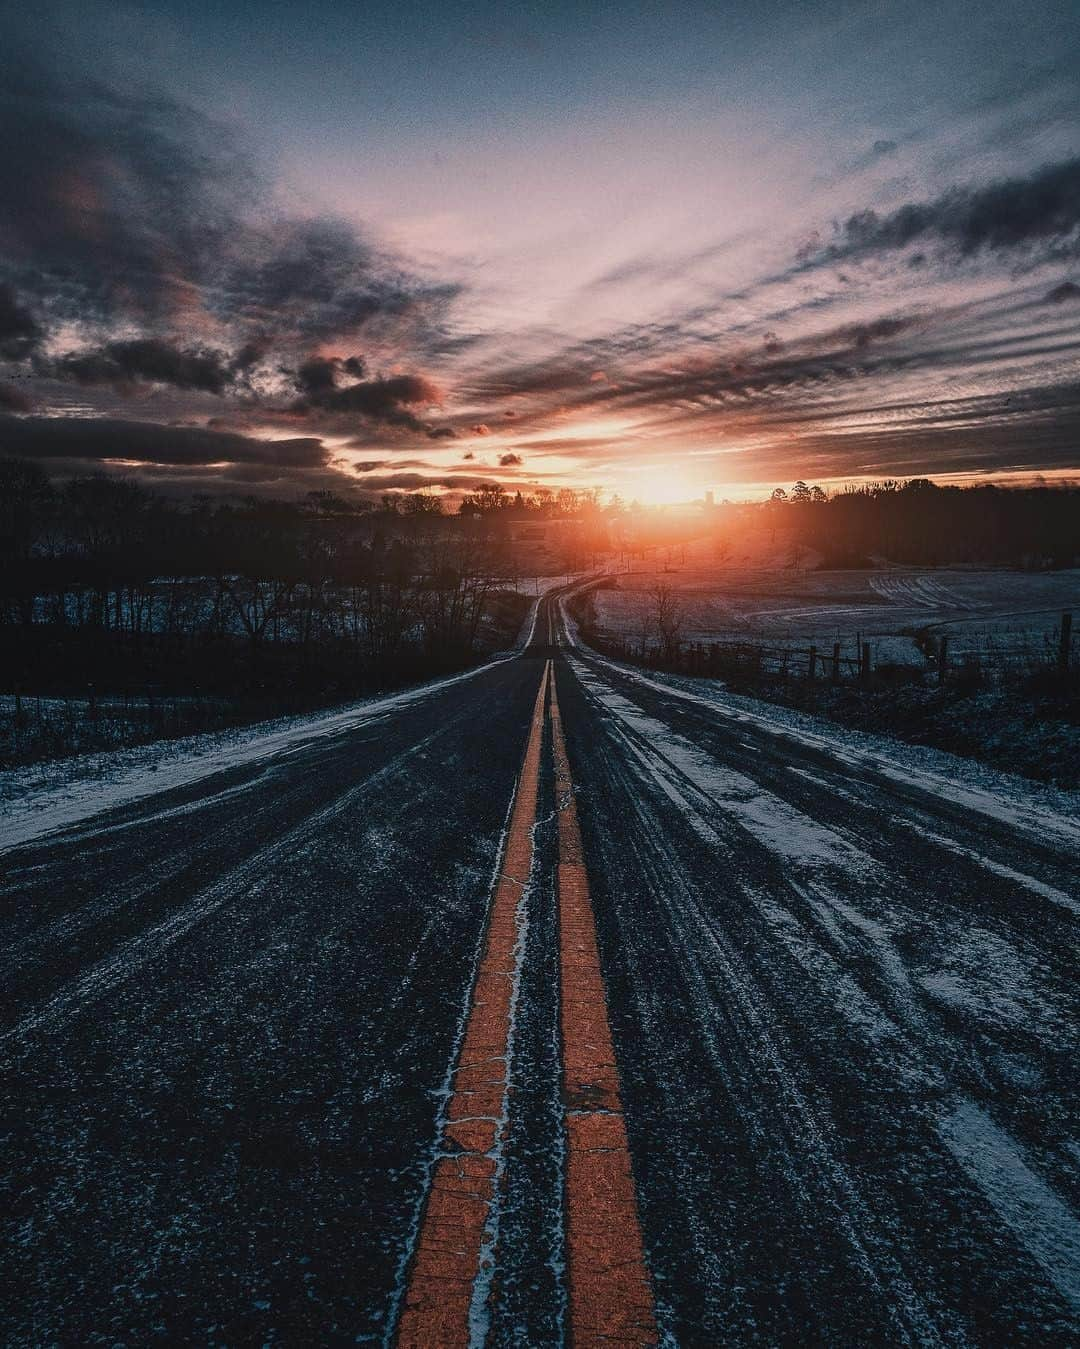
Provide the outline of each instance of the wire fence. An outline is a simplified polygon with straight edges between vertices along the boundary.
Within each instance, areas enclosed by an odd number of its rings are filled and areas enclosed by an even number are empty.
[[[737,679],[741,682],[768,680],[824,681],[836,685],[846,683],[876,684],[915,679],[946,685],[952,682],[1000,682],[1045,672],[1067,673],[1076,668],[1071,613],[1065,612],[1056,627],[1041,633],[1003,639],[990,634],[976,643],[967,634],[960,649],[950,635],[923,633],[918,643],[923,657],[922,666],[875,660],[875,643],[860,636],[824,646],[776,646],[745,641],[713,642],[675,640],[630,641],[602,633],[588,609],[581,609],[579,621],[584,639],[603,653],[628,663],[697,677]]]

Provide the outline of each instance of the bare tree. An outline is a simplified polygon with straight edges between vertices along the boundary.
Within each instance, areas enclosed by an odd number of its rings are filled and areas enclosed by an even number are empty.
[[[664,658],[670,660],[677,656],[683,624],[683,614],[682,607],[675,589],[665,581],[658,580],[651,590],[655,626],[660,635],[661,647]]]
[[[637,632],[639,648],[639,657],[642,662],[646,660],[650,640],[655,630],[655,618],[651,609],[643,606],[638,617]]]

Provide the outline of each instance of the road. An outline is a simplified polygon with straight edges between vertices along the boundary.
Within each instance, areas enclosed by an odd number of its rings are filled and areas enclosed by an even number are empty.
[[[557,597],[542,601],[531,640],[519,654],[360,717],[55,827],[25,830],[3,854],[2,1140],[0,1333],[5,1344],[494,1344],[1064,1344],[1080,1337],[1080,1146],[1076,1054],[1080,825],[1029,794],[962,787],[704,690],[616,666],[579,648]]]

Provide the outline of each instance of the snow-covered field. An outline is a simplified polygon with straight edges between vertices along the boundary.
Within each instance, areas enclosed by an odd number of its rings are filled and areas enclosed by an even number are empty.
[[[638,571],[618,576],[616,589],[596,592],[596,617],[604,631],[634,643],[656,607],[650,592],[659,580],[678,590],[685,640],[711,642],[747,641],[766,645],[827,648],[837,641],[851,651],[858,636],[871,642],[875,661],[922,665],[924,659],[914,635],[927,628],[935,637],[948,632],[954,656],[970,652],[993,656],[1037,654],[1054,645],[1062,611],[1073,610],[1080,621],[1080,570],[1038,573],[970,569],[833,571],[690,567],[668,571]]]

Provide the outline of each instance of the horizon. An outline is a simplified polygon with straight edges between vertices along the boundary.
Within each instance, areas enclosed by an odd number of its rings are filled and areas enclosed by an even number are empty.
[[[287,7],[71,5],[64,0],[13,16],[0,104],[5,174],[21,186],[0,211],[0,453],[38,459],[67,474],[98,467],[185,490],[466,491],[482,480],[514,490],[586,486],[651,502],[752,494],[800,477],[825,483],[927,475],[958,481],[1059,479],[1080,472],[1080,79],[1080,41],[1067,4],[1033,6],[1018,27],[1013,5],[802,8],[784,3],[721,14],[707,6],[527,9],[510,16],[460,3],[413,25],[395,8]]]

